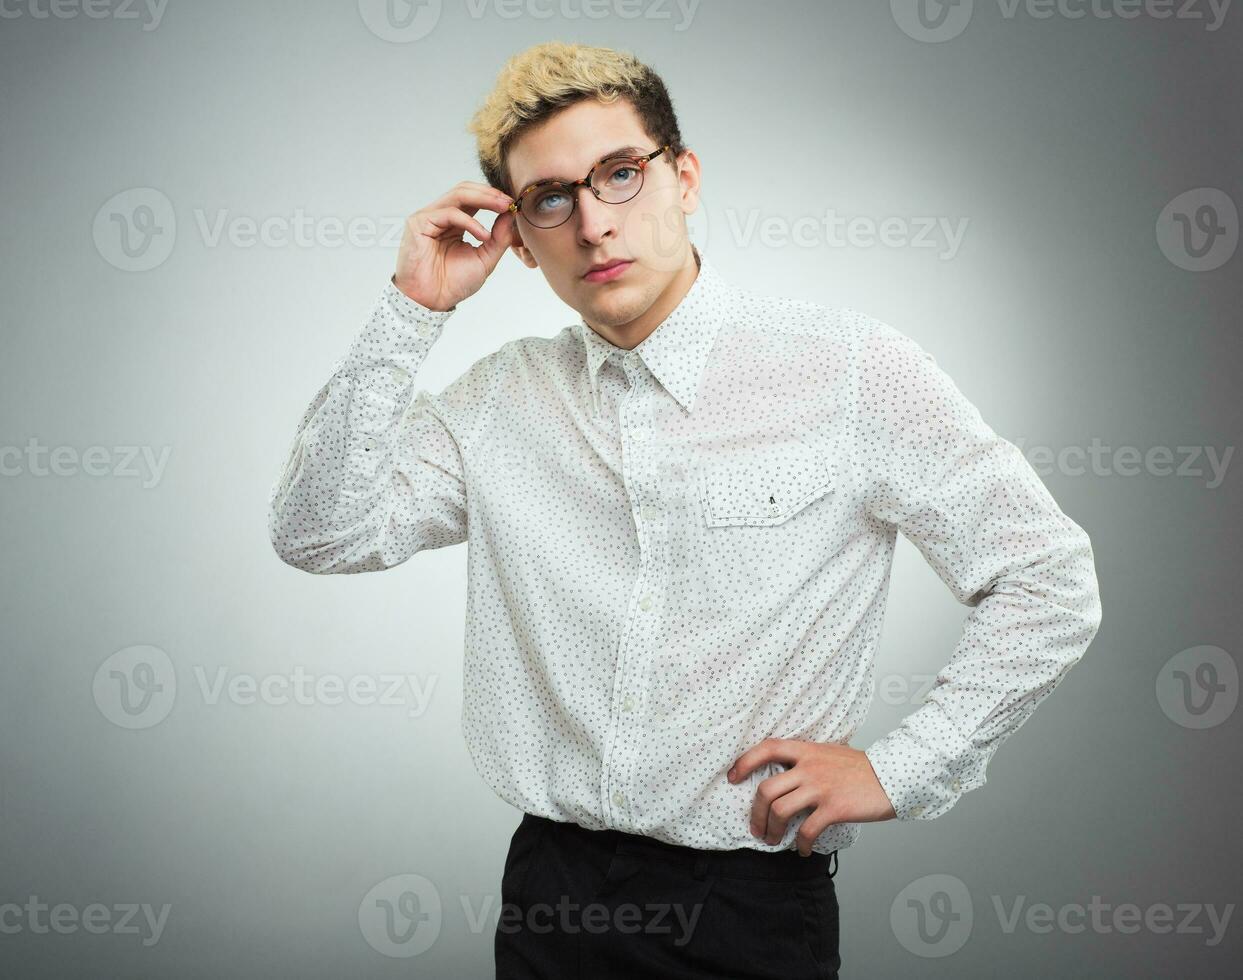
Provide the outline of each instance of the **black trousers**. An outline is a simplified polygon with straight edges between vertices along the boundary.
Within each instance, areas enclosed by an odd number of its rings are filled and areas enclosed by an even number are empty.
[[[802,857],[797,851],[699,850],[613,830],[596,831],[526,813],[512,837],[502,877],[501,908],[494,942],[497,980],[655,980],[659,978],[731,980],[837,980],[839,968],[839,911],[834,881],[837,852]]]

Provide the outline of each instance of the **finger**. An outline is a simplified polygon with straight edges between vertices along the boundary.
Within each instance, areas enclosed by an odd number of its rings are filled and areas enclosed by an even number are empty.
[[[514,214],[506,212],[500,215],[493,224],[489,240],[485,241],[478,249],[478,254],[485,267],[487,274],[491,273],[514,240]]]
[[[432,208],[455,207],[463,208],[472,207],[471,214],[481,208],[503,213],[512,202],[512,198],[497,189],[484,185],[471,183],[459,185],[432,204]]]
[[[768,762],[779,761],[792,765],[801,755],[800,743],[795,740],[774,738],[767,738],[750,749],[737,759],[727,774],[730,781],[737,782],[749,775],[755,769]]]
[[[750,819],[751,833],[757,837],[762,837],[766,831],[770,820],[770,808],[775,801],[797,787],[801,781],[801,776],[793,771],[787,771],[768,777],[759,783],[752,804]]]
[[[481,242],[487,242],[489,233],[480,222],[460,209],[447,207],[426,212],[426,226],[424,233],[430,237],[441,238],[449,231],[469,231]]]
[[[821,803],[805,818],[796,835],[796,845],[800,853],[804,856],[809,856],[815,841],[829,826],[836,822],[833,815],[825,804]]]
[[[786,832],[790,820],[798,814],[815,807],[818,803],[818,795],[813,787],[801,786],[776,799],[769,809],[767,826],[763,835],[765,843],[772,845],[780,843]]]
[[[727,775],[731,781],[737,782],[749,776],[753,770],[767,761],[771,748],[769,739],[765,739],[745,752],[735,760]]]

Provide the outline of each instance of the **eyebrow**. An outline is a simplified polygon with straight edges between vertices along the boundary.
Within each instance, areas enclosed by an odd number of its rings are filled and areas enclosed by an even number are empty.
[[[643,150],[639,147],[631,145],[616,148],[605,153],[596,158],[595,162],[621,155],[643,155]],[[530,180],[522,184],[520,189],[524,189],[538,183],[547,180],[556,180],[568,182],[568,178],[562,178],[550,176]]]

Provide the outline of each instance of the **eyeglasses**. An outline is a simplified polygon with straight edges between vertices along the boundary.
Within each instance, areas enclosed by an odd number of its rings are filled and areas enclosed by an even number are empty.
[[[575,211],[578,197],[577,191],[580,186],[587,185],[597,199],[610,204],[622,204],[634,198],[642,188],[646,166],[651,160],[671,148],[668,144],[641,157],[613,156],[597,161],[584,178],[571,182],[548,179],[530,185],[519,194],[508,210],[520,215],[534,227],[545,229],[556,227],[566,222]]]

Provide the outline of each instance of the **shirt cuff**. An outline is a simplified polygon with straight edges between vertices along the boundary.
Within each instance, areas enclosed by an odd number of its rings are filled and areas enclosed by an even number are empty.
[[[457,310],[457,305],[445,311],[433,310],[414,300],[401,291],[395,284],[395,273],[386,285],[385,295],[395,308],[405,316],[412,319],[446,317]]]
[[[986,783],[985,769],[991,752],[975,748],[961,737],[957,729],[937,703],[930,701],[904,720],[898,728],[874,742],[865,753],[899,820],[933,819],[945,813],[967,792]]]
[[[363,382],[363,386],[391,395],[410,385],[413,376],[438,338],[446,321],[453,316],[454,310],[434,311],[411,299],[401,292],[390,279],[384,286],[363,329],[353,340],[348,350],[334,367],[334,372],[343,370]]]

